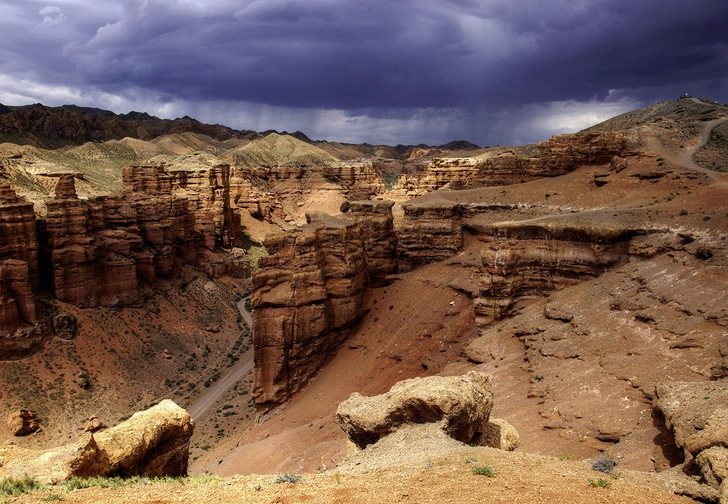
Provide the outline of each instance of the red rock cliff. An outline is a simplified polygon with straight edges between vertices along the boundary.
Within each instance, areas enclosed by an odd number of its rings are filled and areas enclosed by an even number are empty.
[[[38,254],[38,247],[35,216],[32,204],[16,196],[15,192],[4,182],[0,182],[0,359],[8,358],[28,350],[40,341],[40,333],[34,325],[37,321],[36,308],[33,292],[39,281]]]
[[[306,214],[309,224],[289,232],[267,237],[264,244],[270,255],[260,259],[259,269],[253,276],[253,314],[255,359],[254,400],[259,411],[264,412],[288,400],[323,364],[329,353],[335,349],[348,334],[347,328],[359,318],[363,291],[368,278],[380,282],[386,274],[394,273],[395,261],[390,202],[361,202],[352,204],[350,217],[335,218],[319,212]],[[374,242],[381,242],[381,246],[373,247]]]

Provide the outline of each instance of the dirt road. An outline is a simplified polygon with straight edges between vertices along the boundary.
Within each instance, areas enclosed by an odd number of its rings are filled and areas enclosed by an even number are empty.
[[[254,366],[254,350],[251,348],[230,368],[228,373],[221,378],[204,391],[188,409],[188,411],[192,418],[197,421],[204,417],[216,402],[220,398],[241,379],[251,372]],[[251,315],[245,308],[245,302],[249,299],[249,295],[237,303],[237,307],[245,323],[252,328],[252,319]]]

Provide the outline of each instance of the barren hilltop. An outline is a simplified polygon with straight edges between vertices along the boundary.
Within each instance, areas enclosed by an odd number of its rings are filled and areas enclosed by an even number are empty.
[[[574,134],[557,136],[534,145],[480,149],[461,141],[442,146],[389,147],[312,142],[302,134],[239,132],[186,119],[166,122],[140,114],[124,118],[101,111],[37,106],[0,110],[0,354],[1,418],[0,477],[29,474],[43,481],[43,453],[83,442],[84,465],[105,468],[105,476],[157,473],[160,465],[110,464],[109,432],[127,432],[130,415],[169,398],[190,412],[183,434],[161,434],[193,479],[71,491],[61,483],[13,499],[18,502],[202,502],[241,499],[252,502],[485,502],[728,502],[728,390],[728,174],[728,106],[689,97],[636,110]]]

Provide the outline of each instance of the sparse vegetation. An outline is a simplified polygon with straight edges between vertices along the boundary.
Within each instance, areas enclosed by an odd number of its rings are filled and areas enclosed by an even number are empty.
[[[492,467],[488,466],[473,466],[472,469],[472,473],[476,475],[482,475],[490,477],[494,477],[496,476],[496,472]]]
[[[276,484],[288,483],[295,484],[301,480],[301,476],[296,474],[288,473],[283,474],[278,474],[273,482]]]
[[[96,477],[84,478],[74,477],[58,485],[68,491],[77,490],[94,487],[107,488],[114,489],[134,485],[144,485],[152,483],[171,483],[173,482],[185,484],[206,484],[219,481],[220,478],[216,476],[203,475],[198,477],[186,477],[188,476],[174,477],[149,478],[147,477],[135,476],[128,478],[123,478],[118,476],[112,477]]]
[[[17,496],[23,494],[30,493],[36,490],[43,489],[45,485],[41,485],[36,479],[26,475],[18,479],[10,477],[0,479],[0,496]]]
[[[595,481],[596,480],[589,479],[589,483],[591,487],[598,488],[608,488],[612,485],[611,484],[610,482],[603,478],[599,478],[599,479]]]
[[[58,306],[56,300],[49,296],[42,296],[38,301],[48,312],[52,313],[58,310]]]
[[[51,494],[51,495],[41,498],[41,502],[49,502],[60,501],[64,501],[64,497],[62,495],[58,494]]]

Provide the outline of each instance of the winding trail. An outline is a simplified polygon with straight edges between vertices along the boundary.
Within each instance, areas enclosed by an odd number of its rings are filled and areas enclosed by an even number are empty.
[[[222,377],[203,392],[188,409],[190,416],[197,421],[205,416],[208,412],[221,397],[240,380],[246,376],[254,368],[254,350],[251,348],[230,368],[228,373]],[[237,307],[245,323],[252,329],[252,316],[245,308],[245,303],[251,296],[246,296],[237,303]]]
[[[724,122],[728,121],[726,118],[719,118],[704,123],[701,128],[701,133],[702,135],[700,143],[693,147],[683,149],[678,156],[677,161],[682,165],[691,169],[702,173],[715,180],[719,174],[718,172],[704,168],[698,165],[692,160],[695,153],[709,142],[711,133],[715,127]]]

